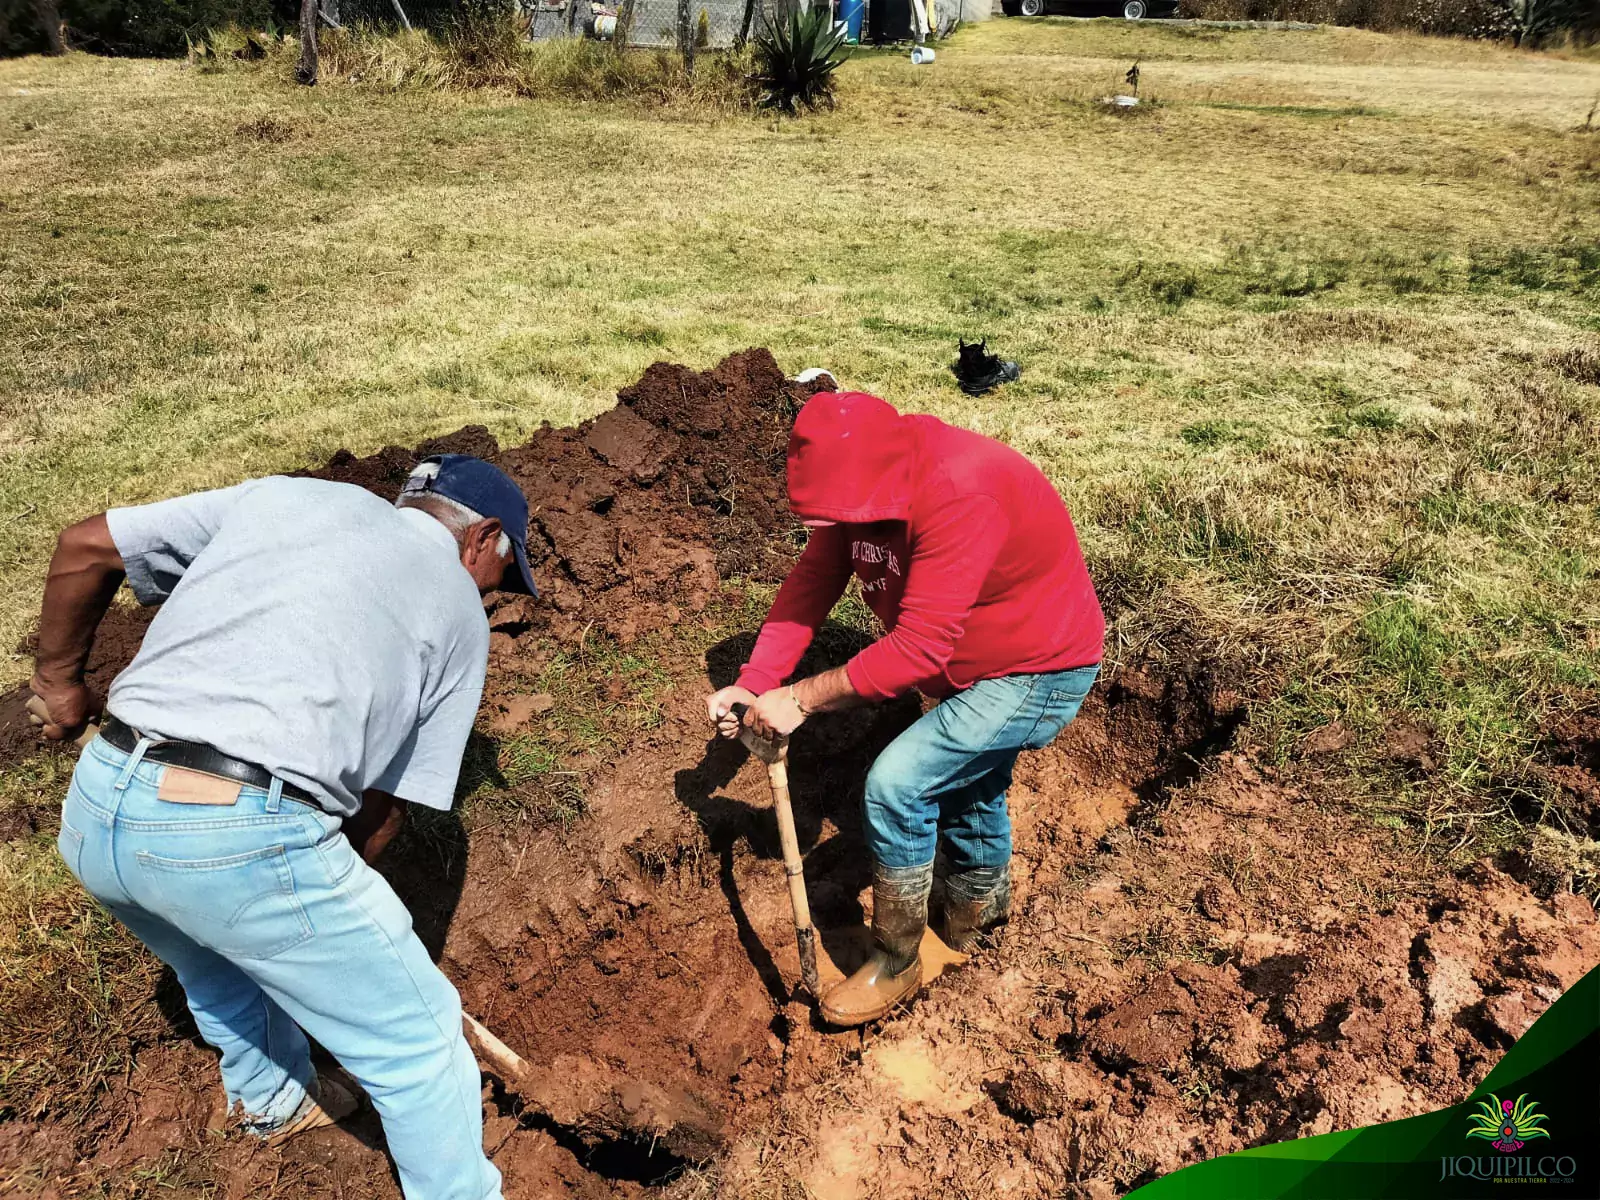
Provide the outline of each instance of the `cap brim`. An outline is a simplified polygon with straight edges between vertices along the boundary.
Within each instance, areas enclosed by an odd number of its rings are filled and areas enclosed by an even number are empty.
[[[524,543],[512,538],[512,547],[522,586],[518,588],[514,586],[501,589],[511,591],[523,590],[529,595],[537,598],[539,593],[533,579],[526,555]],[[518,581],[514,580],[504,581],[514,584]]]

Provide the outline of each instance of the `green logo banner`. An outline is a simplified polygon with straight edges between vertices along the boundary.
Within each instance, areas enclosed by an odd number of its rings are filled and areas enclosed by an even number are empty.
[[[1600,1197],[1600,971],[1598,967],[1556,1001],[1509,1051],[1468,1100],[1442,1111],[1394,1122],[1255,1148],[1187,1167],[1134,1191],[1129,1200],[1474,1200],[1479,1198],[1548,1197],[1552,1200],[1595,1200]]]

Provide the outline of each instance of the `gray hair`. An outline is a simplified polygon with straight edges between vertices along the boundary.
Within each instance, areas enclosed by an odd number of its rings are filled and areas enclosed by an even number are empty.
[[[464,504],[430,490],[430,484],[437,476],[440,464],[436,462],[423,462],[411,472],[395,502],[396,508],[417,508],[427,512],[447,528],[459,544],[464,538],[468,529],[488,518]],[[496,554],[505,559],[511,555],[511,539],[503,529],[496,544]]]

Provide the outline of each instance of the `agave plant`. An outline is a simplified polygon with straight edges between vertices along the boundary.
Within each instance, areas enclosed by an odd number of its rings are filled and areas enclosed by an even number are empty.
[[[840,53],[845,41],[844,30],[835,27],[828,4],[818,4],[805,10],[795,5],[786,19],[766,20],[764,31],[756,36],[756,68],[753,78],[761,93],[760,104],[794,114],[800,106],[814,109],[834,104],[834,73],[848,56],[848,51]]]
[[[1532,1139],[1551,1136],[1539,1124],[1548,1118],[1536,1111],[1538,1105],[1523,1094],[1514,1101],[1501,1101],[1498,1096],[1492,1094],[1489,1101],[1479,1100],[1478,1111],[1469,1116],[1470,1131],[1465,1136],[1487,1140],[1504,1153],[1512,1153]]]

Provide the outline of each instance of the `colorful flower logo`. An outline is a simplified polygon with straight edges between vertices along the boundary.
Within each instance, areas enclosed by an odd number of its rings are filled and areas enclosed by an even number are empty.
[[[1536,1138],[1549,1138],[1549,1133],[1539,1124],[1548,1119],[1545,1115],[1536,1112],[1538,1102],[1530,1101],[1524,1093],[1514,1101],[1501,1101],[1498,1096],[1491,1095],[1492,1102],[1483,1100],[1478,1101],[1479,1111],[1470,1115],[1468,1119],[1472,1127],[1465,1136],[1490,1141],[1494,1148],[1504,1153],[1511,1153],[1522,1148],[1527,1142]]]

